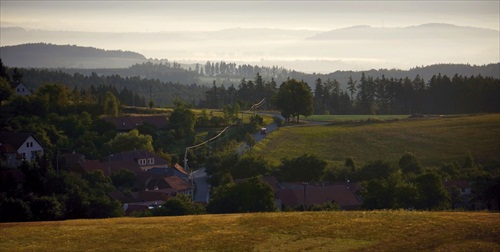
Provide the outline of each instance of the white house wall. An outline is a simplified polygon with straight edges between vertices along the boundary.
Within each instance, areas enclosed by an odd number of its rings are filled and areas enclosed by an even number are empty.
[[[43,155],[43,149],[41,145],[31,136],[29,136],[23,144],[19,147],[18,152],[24,159],[25,157],[27,161],[31,161],[35,160],[37,154],[38,155]]]

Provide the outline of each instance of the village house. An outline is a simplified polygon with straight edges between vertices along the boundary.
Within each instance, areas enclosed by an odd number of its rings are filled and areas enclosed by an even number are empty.
[[[183,167],[178,164],[175,164],[174,167],[155,167],[148,170],[147,171],[148,173],[164,175],[168,177],[175,176],[187,181],[189,180],[189,173],[184,170]]]
[[[15,95],[25,96],[27,95],[31,95],[32,93],[24,84],[17,82],[10,82],[11,87],[14,89],[15,93]]]
[[[25,161],[32,162],[38,157],[44,155],[44,149],[38,140],[30,133],[12,133],[2,132],[0,135],[0,146],[6,145],[1,149],[2,153],[2,167],[13,168],[15,168],[20,165],[20,162]]]
[[[152,168],[157,167],[168,167],[168,161],[162,158],[155,154],[149,152],[145,150],[135,150],[133,151],[129,151],[113,154],[108,157],[109,162],[126,161],[131,161],[136,162],[139,166],[141,170],[146,171]]]
[[[22,160],[22,157],[12,145],[5,143],[0,143],[0,168],[3,169],[13,169],[17,168],[20,164]]]
[[[453,197],[452,208],[459,208],[468,209],[476,205],[482,205],[482,202],[473,202],[472,183],[468,181],[464,180],[450,180],[446,179],[444,182],[444,186],[451,196],[458,192],[458,199]]]
[[[304,183],[284,182],[280,183],[274,176],[267,176],[262,178],[262,180],[271,187],[275,196],[275,205],[277,209],[290,209],[301,205],[305,205],[309,206],[314,205],[321,205],[328,202],[338,204],[341,210],[357,210],[361,209],[362,201],[358,194],[363,188],[357,183],[342,182],[336,183]],[[238,179],[233,182],[238,183],[245,181],[245,179]]]
[[[280,209],[296,207],[300,205],[305,205],[309,206],[314,205],[321,205],[328,202],[338,204],[341,210],[357,210],[361,209],[362,202],[357,193],[360,189],[360,185],[349,183],[337,183],[325,185],[321,184],[293,183],[283,183],[282,188],[276,192],[276,198],[278,202],[277,207]]]
[[[140,211],[155,208],[161,205],[169,198],[181,194],[192,195],[193,189],[189,179],[188,173],[178,164],[173,167],[168,167],[168,161],[162,158],[157,155],[144,150],[136,150],[117,153],[111,155],[106,158],[107,162],[103,162],[96,160],[89,160],[79,161],[73,166],[72,170],[79,173],[84,173],[99,170],[106,176],[111,176],[121,170],[127,170],[135,174],[134,187],[138,190],[133,192],[125,193],[117,191],[108,194],[111,198],[121,202],[127,215],[135,211]]]

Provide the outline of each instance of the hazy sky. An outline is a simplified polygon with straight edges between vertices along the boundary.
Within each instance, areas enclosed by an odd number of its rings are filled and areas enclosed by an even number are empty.
[[[472,26],[499,30],[499,1],[364,1],[42,1],[1,1],[1,26],[16,26],[33,29],[114,32],[147,32],[170,31],[207,31],[238,27],[247,28],[271,28],[328,30],[356,25],[387,26],[400,26],[417,25],[425,23],[449,23],[457,25]]]
[[[99,32],[108,33],[139,33],[202,31],[215,31],[232,28],[261,28],[324,31],[360,25],[369,25],[373,27],[400,27],[413,26],[429,23],[444,23],[462,26],[470,26],[500,31],[500,1],[336,1],[147,1],[10,1],[0,0],[0,24],[1,28],[12,27],[20,27],[31,30]],[[152,58],[159,58],[200,60],[233,55],[231,59],[220,58],[220,60],[250,59],[249,55],[238,54],[238,42],[230,41],[224,42],[218,41],[217,49],[219,53],[209,53],[210,47],[206,46],[197,50],[193,47],[182,48],[182,41],[176,41],[169,44],[156,42],[148,45],[147,41],[140,45],[135,40],[132,44],[111,42],[102,39],[91,42],[74,37],[73,41],[63,40],[67,43],[109,49],[133,50]],[[375,62],[387,63],[389,67],[405,67],[433,63],[452,63],[448,62],[412,61],[405,65],[376,56],[367,55],[367,57],[355,56],[349,58],[367,58]],[[285,60],[293,60],[294,53],[275,55],[268,51],[259,56],[260,50],[256,48],[251,50],[247,45],[241,51],[253,51],[252,59]],[[302,53],[297,55],[297,59],[322,60],[342,60],[350,57],[334,57],[330,54],[326,57],[316,54],[309,56]],[[1,38],[2,46],[24,40],[12,38]],[[227,43],[227,48],[232,48],[231,52],[221,52],[221,43]],[[295,42],[292,40],[279,40],[285,45]],[[60,40],[38,42],[60,43]],[[210,41],[201,40],[196,43],[210,43]],[[301,50],[298,45],[290,49]],[[162,46],[170,49],[161,51]],[[179,50],[172,50],[177,46]],[[500,56],[496,55],[493,61]]]

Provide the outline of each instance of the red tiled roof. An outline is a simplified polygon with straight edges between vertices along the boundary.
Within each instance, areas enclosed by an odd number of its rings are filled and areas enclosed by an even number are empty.
[[[125,161],[120,161],[106,162],[102,163],[105,170],[106,171],[103,171],[106,176],[110,176],[112,174],[118,172],[123,169],[133,172],[135,174],[142,172],[142,170],[138,164],[139,163],[129,160]]]
[[[352,190],[351,188],[345,185],[335,185],[323,186],[307,185],[305,189],[305,203],[304,200],[304,187],[300,188],[294,186],[291,188],[278,190],[276,195],[282,202],[285,206],[292,207],[302,204],[311,205],[315,204],[319,205],[328,202],[335,202],[343,209],[359,209],[362,203]]]
[[[95,170],[99,170],[103,171],[106,176],[106,173],[103,164],[98,160],[89,160],[85,161],[81,161],[77,163],[83,170],[85,172],[90,172]]]
[[[153,174],[145,172],[141,172],[136,174],[136,186],[139,188],[146,190],[150,190],[161,189],[170,188],[170,185],[164,180],[165,176],[160,174]]]
[[[163,166],[168,167],[168,161],[153,153],[151,153],[145,150],[135,150],[131,151],[127,151],[113,154],[108,157],[109,162],[122,161],[133,161],[138,162],[139,159],[146,159],[153,158],[154,160],[154,164],[148,164],[141,167],[159,167]]]
[[[191,184],[187,182],[176,176],[172,176],[164,178],[168,185],[173,189],[178,192],[187,191],[187,190],[191,190]]]
[[[174,166],[175,169],[182,173],[186,175],[189,175],[182,166],[180,166],[177,162]]]

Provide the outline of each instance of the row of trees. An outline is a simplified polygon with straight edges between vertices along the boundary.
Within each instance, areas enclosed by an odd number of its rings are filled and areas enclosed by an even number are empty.
[[[314,114],[321,114],[446,114],[492,112],[500,112],[500,80],[488,77],[476,76],[467,77],[455,75],[451,78],[445,75],[435,75],[426,83],[418,74],[412,81],[408,77],[400,79],[381,77],[374,78],[363,73],[360,80],[349,79],[347,83],[347,90],[341,90],[340,83],[335,80],[328,80],[324,82],[320,79],[316,80],[314,94]]]
[[[489,112],[500,112],[500,80],[479,75],[467,77],[458,75],[451,77],[439,74],[431,77],[427,82],[418,75],[412,80],[408,78],[380,77],[373,78],[362,73],[360,79],[349,78],[346,83],[341,83],[334,79],[323,80],[319,78],[313,83],[306,84],[314,87],[313,113],[318,114],[443,114]],[[211,88],[197,84],[186,85],[163,82],[158,79],[146,79],[137,75],[133,77],[122,77],[117,74],[100,76],[93,72],[86,75],[79,73],[70,74],[62,72],[37,69],[5,69],[12,76],[21,75],[25,84],[32,89],[37,89],[45,83],[64,83],[69,89],[83,94],[99,92],[103,88],[110,91],[124,104],[134,106],[145,106],[150,98],[155,106],[171,106],[176,98],[202,108],[222,108],[228,104],[233,105],[237,102],[243,110],[264,98],[268,101],[266,105],[268,109],[277,107],[272,98],[277,96],[281,83],[290,81],[284,76],[276,78],[264,68],[258,68],[256,73],[254,66],[251,79],[243,78],[238,85],[232,84],[228,86],[214,82]],[[151,71],[163,72],[162,68],[182,69],[177,62],[174,66],[149,63],[130,67],[138,73]],[[235,64],[226,64],[222,62],[218,64],[227,67]],[[340,87],[346,86],[345,91]]]
[[[265,105],[264,109],[270,109],[274,108],[272,101],[278,90],[277,84],[275,80],[265,81],[261,75],[257,73],[254,80],[246,80],[245,78],[241,79],[237,89],[232,85],[226,89],[224,85],[218,87],[214,81],[212,88],[205,92],[205,100],[202,100],[198,106],[204,108],[219,109],[229,104],[232,105],[238,104],[241,108],[248,108],[253,104],[257,103],[265,98],[268,101]]]
[[[199,104],[203,107],[214,108],[221,108],[226,104],[233,104],[237,103],[243,108],[256,103],[264,97],[267,101],[265,109],[279,109],[285,118],[295,117],[299,115],[322,114],[445,114],[491,112],[500,112],[500,80],[487,77],[477,76],[465,77],[457,75],[450,79],[446,76],[436,75],[427,83],[417,75],[413,81],[408,78],[401,79],[365,77],[364,73],[359,81],[349,78],[347,85],[347,90],[342,90],[339,81],[329,79],[324,82],[320,79],[316,80],[314,92],[312,92],[307,83],[293,79],[286,80],[278,87],[273,78],[269,81],[263,81],[262,76],[258,73],[254,80],[242,79],[237,89],[232,85],[227,89],[223,86],[217,87],[215,82],[210,90],[205,93],[206,99]]]
[[[217,62],[213,62],[207,61],[203,68],[197,64],[195,70],[202,75],[213,77],[220,77],[253,78],[256,74],[262,75],[267,78],[279,79],[282,80],[286,79],[289,74],[290,70],[281,67],[275,66],[270,67],[262,66],[253,66],[248,64],[238,65],[235,63],[226,63],[225,61]]]
[[[94,94],[91,89],[100,89],[104,87],[118,97],[123,104],[131,106],[146,106],[151,99],[154,105],[158,107],[172,106],[174,101],[177,99],[191,103],[196,104],[203,99],[207,87],[195,84],[186,85],[170,82],[166,82],[151,78],[147,79],[139,75],[123,77],[117,74],[107,75],[98,75],[94,72],[85,75],[80,73],[69,74],[60,70],[55,71],[44,69],[17,69],[22,75],[22,81],[24,85],[33,90],[36,90],[45,84],[50,83],[61,83],[69,89]],[[14,68],[6,68],[7,75],[13,76]]]

